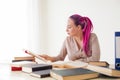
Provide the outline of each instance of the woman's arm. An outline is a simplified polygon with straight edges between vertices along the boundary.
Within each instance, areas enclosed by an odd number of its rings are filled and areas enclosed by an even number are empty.
[[[65,59],[67,52],[66,48],[65,43],[66,40],[65,40],[59,54],[56,56],[50,56],[45,54],[41,55],[40,56],[46,60],[48,60],[52,62],[59,61],[63,61]]]

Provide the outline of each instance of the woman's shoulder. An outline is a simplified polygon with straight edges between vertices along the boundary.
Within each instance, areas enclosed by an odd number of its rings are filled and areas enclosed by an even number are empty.
[[[97,39],[97,37],[96,33],[91,33],[90,37],[90,41],[91,40]]]
[[[73,37],[69,36],[67,36],[65,40],[66,41],[73,41]]]
[[[97,37],[96,33],[92,33],[91,32],[90,37]]]
[[[69,40],[73,40],[74,38],[71,36],[70,36],[65,37]]]

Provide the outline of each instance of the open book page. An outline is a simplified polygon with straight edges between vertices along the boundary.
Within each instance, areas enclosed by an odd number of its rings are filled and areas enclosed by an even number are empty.
[[[46,62],[46,64],[50,64],[54,67],[52,68],[75,68],[76,66],[76,68],[80,67],[84,67],[88,65],[89,64],[81,61],[57,61],[55,62]],[[44,61],[42,61],[37,58],[34,60],[38,63],[44,63]]]
[[[71,62],[69,61],[55,61],[57,62],[52,62],[51,65],[55,68],[66,68],[65,65],[65,64]]]
[[[23,50],[24,52],[28,54],[37,58],[46,63],[50,62],[41,57],[39,55],[27,50]]]
[[[52,62],[49,64],[53,65],[54,69],[55,67],[58,68],[56,67],[61,68],[76,68],[85,67],[89,64],[81,61],[55,61],[57,62]]]
[[[71,62],[67,62],[65,65],[65,67],[70,68],[81,68],[82,67],[83,68],[89,65],[88,64],[88,63],[80,61],[69,61]]]
[[[65,63],[67,62],[63,61],[59,61],[53,62],[46,60],[43,58],[39,56],[39,55],[27,50],[24,50],[24,52],[30,55],[35,57],[35,61],[38,63],[44,63],[53,65],[53,67],[63,68]],[[69,62],[68,60],[67,64]]]
[[[43,63],[52,65],[54,69],[55,68],[64,68],[64,66],[65,62],[63,61],[50,62],[45,62],[41,60],[40,60],[37,58],[35,58],[35,61],[39,64]]]

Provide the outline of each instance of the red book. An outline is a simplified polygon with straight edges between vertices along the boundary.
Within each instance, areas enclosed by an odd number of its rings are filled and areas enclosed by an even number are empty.
[[[22,71],[22,67],[15,67],[11,66],[11,71]]]

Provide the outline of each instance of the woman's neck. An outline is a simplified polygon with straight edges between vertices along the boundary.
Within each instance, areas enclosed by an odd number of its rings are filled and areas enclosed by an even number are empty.
[[[81,32],[79,33],[75,36],[74,35],[74,39],[78,41],[79,43],[79,41],[83,41],[83,33]]]
[[[81,49],[83,46],[83,36],[81,35],[77,35],[79,36],[74,36],[74,38],[77,44],[79,49]]]

